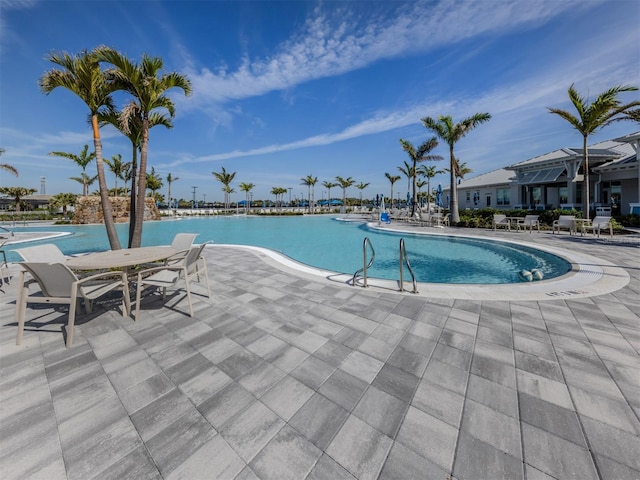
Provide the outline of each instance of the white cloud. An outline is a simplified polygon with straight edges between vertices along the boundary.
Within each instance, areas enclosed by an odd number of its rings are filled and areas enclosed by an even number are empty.
[[[356,13],[342,9],[327,11],[317,8],[305,24],[303,30],[282,44],[272,56],[261,58],[244,57],[236,70],[230,72],[225,65],[215,69],[186,67],[194,88],[193,104],[216,103],[262,95],[272,91],[281,90],[309,81],[360,69],[379,60],[392,58],[455,43],[479,35],[505,32],[544,22],[569,10],[594,7],[595,2],[563,1],[547,0],[534,2],[512,1],[492,2],[489,9],[486,2],[467,0],[463,1],[419,2],[407,7],[404,3],[394,10],[391,18],[369,12],[366,24]]]

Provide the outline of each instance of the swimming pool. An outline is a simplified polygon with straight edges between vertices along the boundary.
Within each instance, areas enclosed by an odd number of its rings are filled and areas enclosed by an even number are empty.
[[[371,277],[393,280],[398,279],[398,259],[399,239],[404,237],[407,254],[419,282],[466,284],[493,284],[520,283],[518,273],[522,270],[541,269],[546,279],[557,277],[568,272],[572,268],[568,262],[555,255],[525,246],[496,241],[448,236],[417,235],[373,230],[358,222],[340,222],[327,216],[266,217],[235,216],[221,217],[190,218],[145,223],[143,234],[143,246],[169,244],[177,232],[199,233],[196,242],[212,241],[218,244],[235,244],[259,246],[274,250],[302,263],[326,270],[350,274],[362,267],[362,247],[365,236],[370,239],[376,251],[376,261],[367,274]],[[103,225],[84,225],[80,226],[48,226],[23,228],[15,227],[13,231],[55,231],[72,232],[72,235],[38,243],[55,243],[66,254],[94,251],[108,250],[109,246]],[[126,245],[128,224],[118,224],[117,228],[122,244]],[[9,253],[9,261],[19,260],[16,254]]]

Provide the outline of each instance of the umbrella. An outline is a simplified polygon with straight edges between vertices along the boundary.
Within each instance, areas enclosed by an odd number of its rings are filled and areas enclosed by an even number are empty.
[[[442,189],[441,184],[439,184],[436,193],[436,204],[438,207],[442,207]]]
[[[411,197],[410,192],[407,192],[407,206],[410,206],[411,204]]]

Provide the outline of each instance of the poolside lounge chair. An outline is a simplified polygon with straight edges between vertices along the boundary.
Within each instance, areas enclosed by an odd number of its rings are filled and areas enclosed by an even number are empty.
[[[591,222],[586,221],[582,223],[582,234],[583,234],[590,230],[599,237],[601,230],[609,229],[609,236],[613,238],[613,229],[610,216],[596,216]]]
[[[184,281],[189,308],[189,313],[192,318],[193,310],[191,298],[190,283],[193,277],[199,278],[201,271],[198,265],[198,261],[201,257],[202,252],[207,243],[202,243],[201,245],[192,247],[184,258],[177,263],[169,265],[159,266],[138,271],[137,276],[136,307],[135,318],[137,319],[139,315],[141,296],[142,291],[148,286],[153,286],[162,288],[162,300],[165,301],[167,288],[174,288],[180,281]],[[203,274],[206,282],[208,299],[211,295],[206,264],[203,260]]]
[[[574,215],[560,215],[558,219],[553,221],[552,226],[552,234],[556,234],[555,233],[557,229],[559,235],[561,229],[567,229],[571,235],[573,233],[575,217]]]
[[[493,219],[493,228],[494,232],[498,227],[503,227],[510,231],[511,227],[511,223],[509,219],[503,214],[494,214]]]
[[[539,233],[540,230],[539,215],[526,215],[522,220],[517,222],[517,228],[519,231],[522,227],[525,231],[528,226],[531,233],[535,225]]]
[[[76,311],[80,299],[84,298],[86,312],[91,314],[93,301],[111,291],[121,287],[123,291],[123,303],[122,308],[123,316],[129,315],[130,303],[127,276],[125,272],[105,272],[93,275],[80,279],[63,263],[24,262],[20,263],[24,270],[20,274],[16,304],[15,316],[18,326],[16,344],[20,345],[22,341],[26,312],[27,303],[54,304],[69,304],[66,345],[68,349],[72,345]],[[34,295],[30,295],[29,286],[35,283],[40,287],[40,292]],[[25,275],[28,271],[32,279],[25,281]]]
[[[68,259],[57,246],[53,244],[45,244],[41,245],[11,250],[18,254],[25,262],[63,263]]]

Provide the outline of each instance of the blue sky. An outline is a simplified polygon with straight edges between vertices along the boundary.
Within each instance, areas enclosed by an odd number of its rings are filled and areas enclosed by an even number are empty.
[[[46,193],[81,192],[81,184],[68,179],[81,173],[73,161],[47,155],[52,151],[80,152],[85,144],[93,147],[86,106],[70,92],[58,89],[47,96],[38,91],[38,78],[53,66],[44,59],[47,52],[64,50],[73,53],[105,44],[138,61],[143,52],[164,59],[164,72],[175,71],[188,75],[194,90],[188,99],[177,90],[169,94],[177,106],[173,129],[151,129],[149,163],[164,179],[168,173],[180,179],[172,184],[172,196],[191,200],[195,186],[197,200],[223,200],[223,194],[211,171],[236,172],[234,201],[245,197],[238,187],[240,182],[255,183],[254,198],[268,197],[273,186],[292,188],[292,197],[307,193],[300,179],[310,174],[318,178],[316,198],[324,197],[322,181],[334,181],[336,175],[370,184],[363,196],[390,192],[385,173],[400,174],[396,168],[409,158],[399,145],[400,137],[417,145],[431,136],[419,120],[427,116],[452,115],[456,121],[478,112],[488,112],[494,118],[469,134],[456,147],[457,156],[479,175],[559,148],[581,146],[581,138],[565,121],[547,112],[547,107],[570,108],[566,91],[571,84],[590,98],[619,83],[640,86],[640,3],[635,0],[521,0],[395,2],[287,1],[59,1],[1,0],[0,5],[0,146],[6,150],[0,161],[17,167],[19,178],[1,172],[0,185],[40,188],[40,177],[46,177]],[[130,143],[116,130],[102,129],[104,157],[121,153],[124,160],[130,160]],[[590,143],[639,130],[638,126],[622,121],[593,136]],[[442,174],[434,181],[448,186],[448,175]],[[623,100],[640,99],[638,92],[624,94]],[[435,152],[447,157],[447,147],[441,144]],[[113,187],[113,174],[107,173],[108,186]],[[356,197],[360,192],[352,187],[347,194]],[[406,188],[405,177],[394,188]]]

